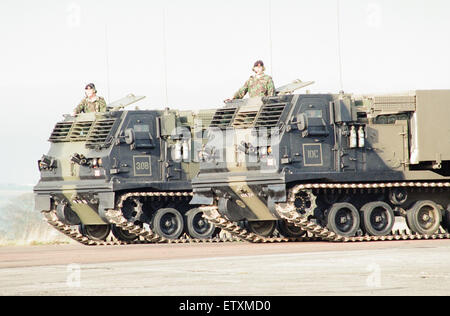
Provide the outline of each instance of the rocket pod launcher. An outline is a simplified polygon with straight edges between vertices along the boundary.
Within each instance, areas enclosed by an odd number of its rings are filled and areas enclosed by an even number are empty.
[[[450,90],[418,90],[409,93],[386,95],[316,94],[279,94],[273,97],[236,100],[217,110],[208,129],[208,141],[201,154],[202,160],[199,174],[193,181],[194,194],[193,203],[216,207],[221,216],[230,221],[244,223],[248,231],[264,236],[270,236],[276,227],[281,234],[289,237],[303,234],[283,216],[288,208],[319,226],[341,236],[367,235],[372,236],[385,236],[390,234],[397,217],[404,216],[411,231],[418,234],[432,235],[440,230],[449,228],[448,207],[450,203],[450,131],[448,124],[450,113]]]

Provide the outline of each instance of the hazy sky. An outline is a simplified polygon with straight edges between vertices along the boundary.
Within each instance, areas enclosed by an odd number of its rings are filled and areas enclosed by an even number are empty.
[[[165,81],[167,77],[167,99],[169,107],[184,109],[213,108],[221,106],[224,99],[230,97],[248,78],[254,61],[261,59],[266,62],[267,73],[272,74],[277,87],[297,78],[317,81],[309,90],[313,92],[338,92],[341,86],[339,69],[342,68],[342,84],[345,92],[391,92],[419,89],[450,89],[450,0],[340,0],[340,42],[338,35],[338,0],[221,0],[124,1],[0,0],[0,98],[2,105],[0,132],[4,135],[0,155],[1,174],[0,183],[36,183],[39,177],[36,161],[49,149],[48,137],[55,123],[62,118],[62,113],[70,113],[83,96],[83,87],[93,81],[101,95],[111,102],[129,93],[147,96],[141,108],[164,108],[166,104]],[[341,50],[341,68],[339,64],[339,42]]]

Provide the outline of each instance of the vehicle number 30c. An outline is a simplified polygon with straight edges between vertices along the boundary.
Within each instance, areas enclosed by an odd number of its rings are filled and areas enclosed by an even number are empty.
[[[149,162],[145,161],[143,162],[135,162],[136,171],[137,170],[149,170],[150,166]]]

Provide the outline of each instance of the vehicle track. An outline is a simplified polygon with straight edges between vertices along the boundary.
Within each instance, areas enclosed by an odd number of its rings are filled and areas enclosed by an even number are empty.
[[[124,216],[122,210],[124,203],[127,199],[140,198],[146,197],[155,198],[175,199],[191,197],[193,194],[190,192],[134,192],[122,195],[117,204],[117,209],[108,210],[105,214],[111,225],[115,225],[125,231],[136,235],[136,239],[128,241],[119,240],[115,237],[111,240],[95,240],[85,236],[72,226],[65,224],[57,218],[56,211],[43,211],[42,213],[47,222],[57,230],[72,239],[84,245],[91,246],[101,246],[122,245],[135,244],[158,243],[208,243],[225,242],[240,241],[240,239],[232,236],[222,236],[205,239],[191,238],[185,234],[178,239],[168,239],[158,235],[149,228],[145,228],[130,222]]]
[[[290,224],[300,228],[309,233],[313,237],[287,238],[281,238],[263,237],[247,231],[220,215],[216,206],[205,206],[201,207],[204,214],[205,218],[218,227],[228,232],[234,236],[248,242],[261,243],[320,240],[334,242],[360,242],[383,241],[406,240],[437,239],[450,239],[450,233],[441,233],[430,235],[410,234],[402,233],[398,231],[386,236],[369,236],[369,235],[350,237],[341,236],[314,222],[308,219],[308,216],[316,206],[313,190],[333,190],[337,189],[360,190],[381,190],[391,188],[450,188],[450,182],[390,182],[388,183],[344,183],[300,184],[295,186],[289,191],[288,202],[276,205],[276,210],[280,217],[285,220]],[[300,192],[309,197],[311,202],[309,207],[302,210],[306,215],[300,214],[296,206],[294,205],[296,198]]]

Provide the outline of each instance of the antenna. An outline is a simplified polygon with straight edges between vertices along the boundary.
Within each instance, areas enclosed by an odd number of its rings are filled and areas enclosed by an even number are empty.
[[[164,80],[165,100],[165,106],[167,109],[168,105],[168,86],[167,65],[167,50],[166,21],[166,8],[164,5],[163,10],[162,20],[163,42],[163,54],[164,74]]]
[[[341,43],[341,28],[340,9],[340,0],[337,0],[337,31],[338,51],[338,56],[339,68],[340,86],[340,90],[343,91],[343,83],[342,66],[342,62]]]
[[[106,74],[107,88],[107,92],[109,103],[110,101],[110,82],[109,63],[109,54],[108,35],[107,24],[105,24],[105,50],[106,68]]]
[[[273,62],[272,43],[272,15],[271,0],[268,0],[268,15],[269,24],[268,22],[269,41],[269,46],[270,62],[271,74],[273,78]]]

